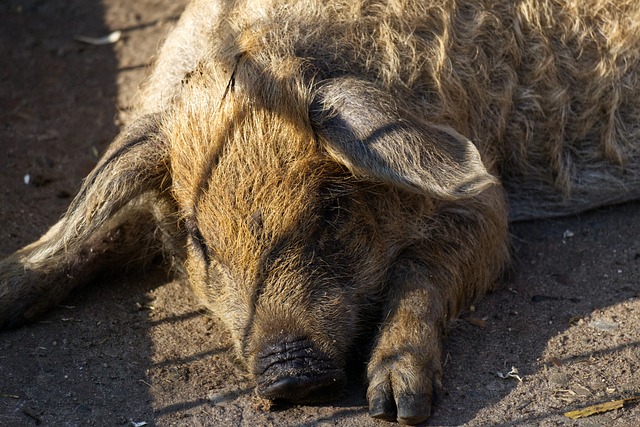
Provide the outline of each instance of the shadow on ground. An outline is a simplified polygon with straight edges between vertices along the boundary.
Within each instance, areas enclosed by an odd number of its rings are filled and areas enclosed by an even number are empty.
[[[113,46],[93,46],[76,42],[77,35],[100,37],[112,32],[105,23],[105,11],[100,1],[9,1],[0,4],[0,48],[3,65],[0,69],[0,181],[2,185],[0,192],[0,252],[5,255],[36,238],[62,214],[83,177],[95,164],[97,157],[117,132],[118,61]],[[78,293],[40,322],[16,331],[0,334],[0,425],[86,425],[90,422],[115,425],[131,418],[150,418],[152,410],[149,388],[140,383],[153,348],[144,317],[131,310],[131,297],[144,301],[144,289],[134,281],[133,296],[100,286],[88,293]],[[137,402],[134,412],[122,411],[131,399]],[[83,310],[75,310],[76,305],[84,305]]]

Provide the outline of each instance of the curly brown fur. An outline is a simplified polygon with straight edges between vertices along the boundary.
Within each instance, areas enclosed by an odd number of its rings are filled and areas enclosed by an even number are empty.
[[[0,325],[32,318],[107,264],[159,249],[169,254],[201,300],[230,329],[238,355],[256,379],[258,393],[263,397],[305,403],[333,397],[343,383],[345,363],[360,338],[375,335],[367,370],[370,415],[413,425],[427,418],[442,377],[441,340],[448,320],[493,286],[508,260],[507,219],[556,216],[637,197],[640,192],[638,141],[640,110],[640,6],[637,1],[406,1],[303,1],[281,0],[195,1],[191,4],[160,52],[154,69],[139,97],[138,120],[121,134],[87,180],[65,216],[43,238],[0,263]]]

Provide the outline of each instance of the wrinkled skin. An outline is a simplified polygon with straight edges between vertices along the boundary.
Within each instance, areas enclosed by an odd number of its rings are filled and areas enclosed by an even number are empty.
[[[442,379],[442,339],[448,321],[473,300],[493,287],[508,261],[508,219],[559,215],[638,196],[640,159],[637,155],[640,35],[628,28],[640,12],[634,1],[601,2],[599,9],[574,3],[452,2],[196,1],[192,3],[161,50],[151,76],[141,92],[137,119],[122,131],[84,183],[65,216],[40,239],[0,262],[0,327],[11,327],[33,319],[102,269],[132,259],[143,262],[159,252],[230,331],[237,355],[255,379],[257,394],[270,400],[312,404],[338,397],[345,381],[347,364],[360,342],[372,342],[367,365],[369,415],[410,425],[428,418]]]

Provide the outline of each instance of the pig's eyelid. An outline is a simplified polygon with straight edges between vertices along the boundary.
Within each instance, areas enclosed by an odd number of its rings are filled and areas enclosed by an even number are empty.
[[[209,249],[201,232],[198,226],[196,219],[192,217],[188,217],[190,218],[185,219],[185,227],[194,245],[199,251],[208,265],[210,262],[210,254]]]

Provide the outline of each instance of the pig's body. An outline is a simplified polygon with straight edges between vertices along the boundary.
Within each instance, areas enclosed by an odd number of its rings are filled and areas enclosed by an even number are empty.
[[[507,198],[512,219],[560,215],[637,197],[640,190],[638,144],[640,125],[640,8],[635,1],[539,2],[486,1],[362,2],[346,1],[194,1],[162,48],[152,75],[141,93],[138,119],[119,136],[89,177],[64,218],[41,239],[0,263],[0,324],[10,325],[35,316],[105,265],[160,246],[203,301],[230,328],[238,354],[256,378],[258,395],[302,403],[334,398],[344,380],[344,366],[359,337],[376,334],[368,367],[370,415],[415,424],[429,416],[432,395],[441,379],[441,337],[447,321],[494,284],[508,260]]]
[[[640,85],[638,81],[640,46],[639,8],[635,1],[588,1],[550,2],[463,2],[441,1],[343,2],[266,2],[262,1],[232,2],[195,1],[162,50],[153,75],[143,92],[141,112],[163,110],[171,98],[180,94],[182,78],[200,61],[209,62],[212,56],[226,63],[218,63],[215,72],[228,78],[233,55],[247,48],[267,69],[277,70],[279,58],[301,57],[315,80],[338,76],[355,76],[375,83],[394,95],[395,101],[434,122],[448,124],[477,145],[490,172],[499,175],[509,194],[511,219],[517,220],[564,215],[603,205],[633,199],[638,197],[637,158],[640,109]]]

